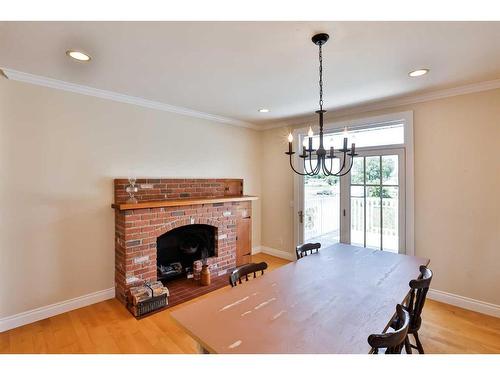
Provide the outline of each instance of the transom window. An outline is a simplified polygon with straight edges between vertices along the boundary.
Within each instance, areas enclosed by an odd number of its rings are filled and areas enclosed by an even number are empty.
[[[369,127],[363,126],[348,128],[348,134],[349,148],[351,143],[355,143],[357,148],[404,144],[404,123],[400,121],[392,123],[384,123],[379,126],[373,125]],[[332,146],[337,150],[342,148],[343,143],[344,133],[342,129],[338,129],[334,131],[325,132],[324,142],[325,142],[324,146],[327,150]],[[319,135],[315,135],[313,138],[313,148],[317,149],[319,146]],[[308,141],[308,137],[304,137],[304,142]]]

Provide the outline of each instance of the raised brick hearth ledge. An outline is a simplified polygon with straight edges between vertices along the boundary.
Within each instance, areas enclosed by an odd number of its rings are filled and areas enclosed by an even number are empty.
[[[144,282],[157,280],[157,238],[172,229],[191,224],[206,224],[216,227],[215,256],[208,259],[211,276],[217,280],[236,266],[236,228],[240,220],[248,220],[251,215],[251,201],[258,198],[243,195],[243,179],[181,179],[145,178],[136,180],[139,191],[135,196],[139,203],[127,203],[128,194],[124,191],[128,183],[127,179],[114,179],[115,199],[113,206],[115,210],[115,279],[116,297],[125,305],[128,290],[132,287],[144,284]],[[174,301],[186,299],[185,289],[172,287],[170,300]],[[191,287],[188,294],[193,298],[206,293],[208,288],[200,286],[198,294],[196,287]],[[197,278],[201,269],[201,262],[197,261],[193,266],[194,277]],[[182,295],[171,295],[178,290]]]

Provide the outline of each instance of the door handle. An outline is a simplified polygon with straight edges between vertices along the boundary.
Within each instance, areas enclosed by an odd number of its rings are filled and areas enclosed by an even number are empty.
[[[303,222],[303,217],[304,215],[302,210],[300,210],[299,212],[298,210],[299,221],[302,225]]]

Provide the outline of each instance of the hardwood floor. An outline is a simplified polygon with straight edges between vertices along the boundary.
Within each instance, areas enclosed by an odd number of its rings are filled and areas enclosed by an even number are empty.
[[[182,304],[141,320],[136,320],[117,300],[113,299],[82,308],[5,332],[0,333],[0,353],[197,353],[196,343],[178,327],[168,313]],[[500,353],[500,319],[462,309],[434,301],[428,300],[424,309],[422,327],[420,333],[421,340],[427,353]],[[259,254],[252,257],[255,262],[266,261],[271,271],[289,262],[266,254]],[[197,298],[201,299],[213,294],[222,292],[229,286]]]

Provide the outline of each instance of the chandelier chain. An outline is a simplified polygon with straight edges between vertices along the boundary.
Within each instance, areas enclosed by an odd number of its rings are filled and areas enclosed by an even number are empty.
[[[320,80],[319,78],[320,97],[319,104],[320,106],[320,110],[323,110],[323,76],[322,57],[322,46],[320,43],[319,48],[319,72]]]

